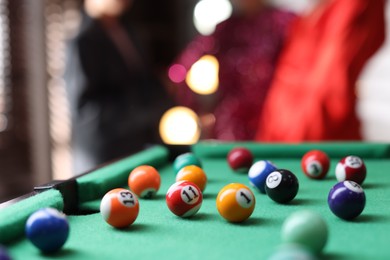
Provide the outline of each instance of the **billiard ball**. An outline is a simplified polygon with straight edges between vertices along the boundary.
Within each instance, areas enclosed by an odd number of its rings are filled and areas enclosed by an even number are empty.
[[[246,148],[242,147],[235,147],[237,148],[233,148],[228,154],[227,157],[227,161],[229,165],[234,171],[243,172],[247,172],[248,170],[251,166],[253,162],[253,156],[251,152],[251,151]]]
[[[285,203],[289,202],[294,199],[298,192],[299,187],[299,183],[297,178],[291,171],[283,169],[278,169],[267,176],[265,187],[266,193],[270,198],[276,202],[281,203]]]
[[[207,183],[207,177],[203,169],[195,165],[190,165],[184,167],[180,170],[176,176],[176,182],[183,181],[189,181],[195,183],[203,193]]]
[[[230,222],[241,222],[249,218],[253,212],[255,207],[255,197],[251,190],[246,186],[242,184],[238,183],[231,183],[222,188],[219,192],[216,201],[216,206],[219,213],[223,218]]]
[[[173,168],[176,175],[184,166],[192,165],[195,165],[202,168],[202,165],[199,159],[192,153],[185,153],[176,157],[176,158],[173,163]]]
[[[124,228],[130,226],[136,219],[138,215],[139,211],[139,202],[136,195],[132,192],[126,189],[120,188],[116,188],[106,193],[101,201],[100,206],[100,212],[104,220],[110,225],[116,228]]]
[[[187,181],[180,181],[173,184],[168,190],[166,196],[166,201],[167,205],[171,212],[180,217],[186,218],[192,216],[198,212],[202,204],[203,196],[201,191],[199,187],[195,183]]]
[[[265,183],[266,179],[270,173],[274,172],[277,168],[274,164],[269,161],[262,160],[253,164],[250,168],[248,173],[248,177],[251,185],[257,189],[262,193],[265,193]]]
[[[142,165],[135,168],[129,175],[128,179],[128,183],[130,190],[134,192],[138,197],[143,198],[151,198],[155,196],[160,187],[161,180],[160,175],[154,167],[146,165]]]
[[[306,248],[302,246],[295,244],[283,244],[277,248],[267,260],[319,260],[316,255],[311,252]]]
[[[6,248],[5,247],[0,245],[0,260],[11,260],[11,258]]]
[[[355,182],[361,185],[365,179],[366,177],[366,167],[362,159],[356,156],[347,156],[339,161],[339,163],[337,164],[335,172],[337,180],[340,182],[347,180],[350,180]]]
[[[366,199],[364,191],[358,183],[351,181],[343,181],[333,186],[329,193],[328,198],[328,204],[331,211],[338,217],[346,220],[350,220],[355,218],[361,214],[364,209],[365,205]]]
[[[327,154],[321,151],[317,150],[313,150],[308,152],[303,156],[303,157],[301,161],[301,166],[304,173],[307,177],[314,179],[323,179],[327,174],[329,169],[330,163],[329,156],[328,158]]]
[[[44,208],[37,211],[30,216],[27,220],[25,227],[25,232],[27,237],[32,243],[44,253],[52,253],[57,251],[63,247],[68,238],[69,232],[69,226],[68,221],[65,215],[56,209],[52,208]]]
[[[283,224],[281,234],[282,242],[288,244],[297,244],[309,249],[312,253],[317,254],[321,253],[327,242],[328,238],[328,228],[326,223],[322,216],[315,212],[310,210],[301,210],[293,213],[287,217]]]

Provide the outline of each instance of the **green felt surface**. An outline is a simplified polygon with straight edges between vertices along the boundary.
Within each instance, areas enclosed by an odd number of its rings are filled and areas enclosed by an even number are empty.
[[[9,250],[14,259],[46,259],[50,258],[73,259],[193,259],[266,259],[280,243],[280,229],[285,218],[293,212],[302,209],[311,209],[322,215],[328,224],[330,235],[321,259],[390,259],[389,235],[390,231],[390,159],[385,151],[382,158],[363,157],[368,169],[368,176],[363,186],[366,192],[367,204],[363,214],[354,221],[348,222],[337,218],[329,211],[326,200],[329,190],[335,183],[334,168],[339,158],[333,158],[330,172],[326,180],[318,181],[307,179],[300,170],[300,158],[293,156],[270,157],[279,167],[291,169],[300,180],[300,189],[296,199],[288,205],[276,204],[265,195],[256,192],[256,208],[251,218],[242,224],[230,224],[219,216],[215,206],[215,199],[219,190],[225,185],[232,182],[248,184],[247,175],[231,172],[221,151],[219,156],[213,155],[207,158],[203,151],[208,153],[213,149],[202,144],[203,148],[195,147],[194,151],[199,154],[203,154],[202,162],[209,179],[204,195],[204,201],[199,213],[190,219],[182,219],[173,215],[168,209],[165,203],[165,193],[174,180],[173,167],[167,162],[158,168],[162,177],[162,186],[156,199],[150,200],[140,200],[140,215],[132,226],[124,230],[117,230],[107,225],[102,219],[99,213],[82,216],[69,216],[71,231],[70,237],[63,250],[53,256],[44,256],[27,241],[23,239],[10,245]],[[88,208],[98,210],[99,200],[93,200],[83,204]],[[256,154],[256,159],[269,159],[263,149],[255,148],[262,150]],[[333,145],[333,150],[343,150],[343,144]],[[379,154],[386,150],[384,146],[379,146],[381,152],[370,152]],[[365,145],[368,150],[376,150],[370,145]],[[302,151],[302,146],[295,146],[298,152]],[[288,151],[293,146],[285,146]]]
[[[168,161],[168,150],[161,146],[156,146],[118,161],[96,170],[78,179],[78,195],[80,203],[96,199],[101,197],[109,190],[113,188],[111,187],[121,186],[127,183],[128,176],[131,170],[140,165],[150,165],[157,168]]]
[[[28,217],[33,213],[43,207],[52,207],[63,211],[63,199],[59,191],[55,190],[49,190],[15,204],[13,206],[3,209],[0,213],[0,243],[8,243],[24,235],[24,225]]]

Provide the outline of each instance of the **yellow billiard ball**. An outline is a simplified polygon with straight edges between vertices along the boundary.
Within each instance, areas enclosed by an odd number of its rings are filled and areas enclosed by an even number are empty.
[[[242,184],[238,183],[231,183],[222,188],[218,194],[216,204],[219,214],[229,222],[241,222],[249,218],[253,212],[255,205],[255,198],[253,192],[246,186]]]
[[[206,186],[207,181],[207,177],[204,171],[199,167],[195,165],[190,165],[182,168],[178,173],[176,177],[176,182],[181,181],[189,181],[195,183],[199,188],[202,192],[203,192]]]

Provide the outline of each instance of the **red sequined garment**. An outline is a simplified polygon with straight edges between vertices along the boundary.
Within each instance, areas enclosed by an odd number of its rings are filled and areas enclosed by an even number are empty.
[[[210,112],[214,114],[216,120],[211,135],[206,137],[224,140],[253,140],[258,126],[259,115],[273,75],[275,66],[284,43],[289,25],[295,16],[291,13],[269,7],[265,7],[257,15],[250,17],[233,16],[217,26],[216,30],[211,36],[199,36],[191,42],[176,62],[176,68],[181,67],[184,74],[202,55],[209,54],[215,56],[220,64],[219,77],[219,88],[216,94],[211,97],[203,98],[193,93],[184,83],[178,85],[177,102],[193,109],[200,114]]]
[[[256,138],[260,141],[275,141],[290,142],[332,140],[353,140],[360,139],[360,123],[355,112],[356,106],[355,83],[364,65],[384,41],[384,0],[336,0],[324,2],[310,14],[299,19],[292,29],[284,50],[281,56],[269,94],[265,103],[259,130]]]

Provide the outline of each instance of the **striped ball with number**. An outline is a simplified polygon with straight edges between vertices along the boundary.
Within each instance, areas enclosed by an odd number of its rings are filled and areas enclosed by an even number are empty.
[[[198,212],[202,204],[203,196],[201,191],[195,183],[187,181],[180,181],[173,184],[168,190],[166,196],[166,201],[167,205],[171,212],[178,216],[183,217],[190,217]]]

